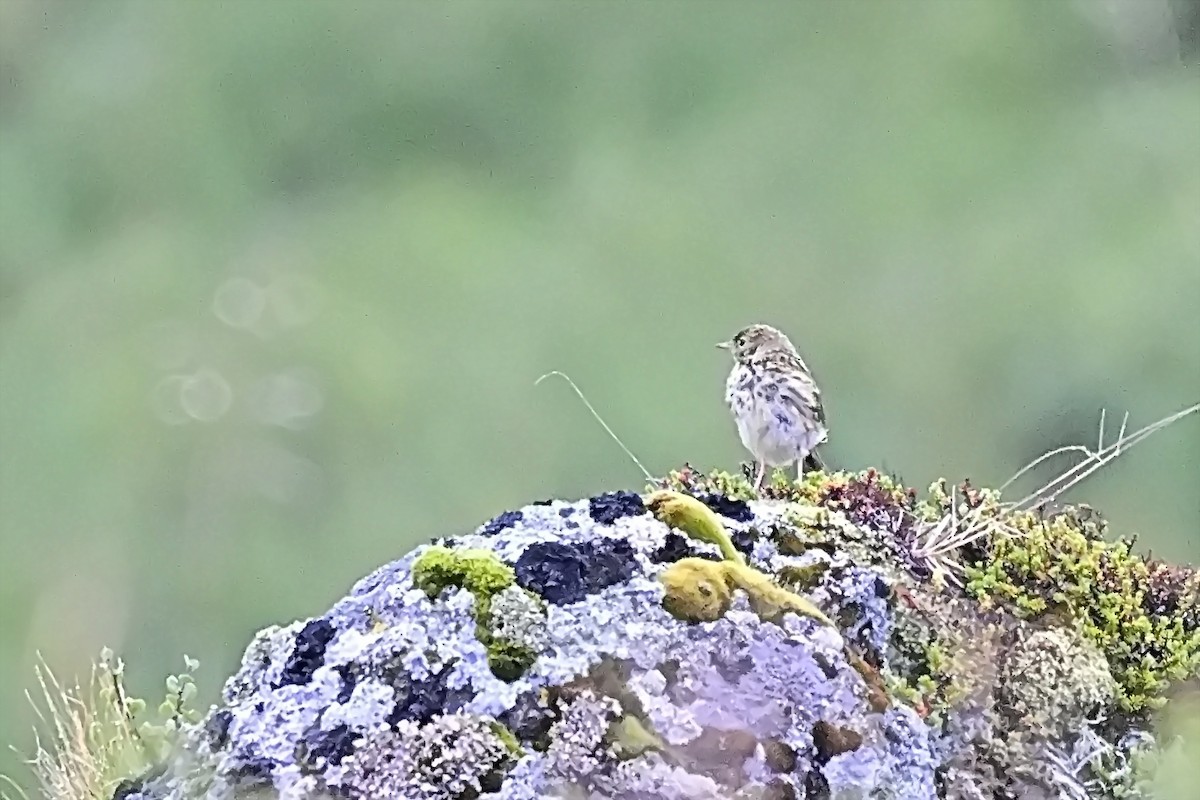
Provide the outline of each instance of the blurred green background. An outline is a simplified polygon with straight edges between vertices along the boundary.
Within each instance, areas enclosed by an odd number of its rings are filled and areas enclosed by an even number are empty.
[[[541,498],[641,486],[643,479],[562,382],[533,383],[548,370],[565,370],[653,471],[682,464],[735,469],[744,456],[722,400],[727,357],[712,347],[748,321],[772,321],[794,337],[823,385],[833,432],[827,456],[842,466],[882,466],[921,488],[939,476],[996,485],[1049,447],[1094,440],[1101,407],[1141,425],[1200,400],[1200,83],[1194,2],[982,2],[635,3],[57,2],[0,0],[0,741],[31,747],[26,689],[38,650],[61,675],[78,674],[105,643],[128,659],[132,687],[147,695],[190,653],[211,701],[256,628],[321,612],[357,578],[431,536],[465,531],[498,512]],[[1164,558],[1200,561],[1200,416],[1156,436],[1075,492]]]

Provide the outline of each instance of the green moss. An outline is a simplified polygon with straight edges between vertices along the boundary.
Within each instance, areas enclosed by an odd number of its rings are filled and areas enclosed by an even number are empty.
[[[951,554],[967,566],[968,594],[987,607],[1004,607],[1021,618],[1075,625],[1104,654],[1117,685],[1116,702],[1128,713],[1160,707],[1167,685],[1200,671],[1200,580],[1194,571],[1154,564],[1133,553],[1130,540],[1105,541],[1102,520],[1085,506],[1046,520],[1032,513],[1007,511],[995,490],[976,488],[965,482],[952,488],[944,479],[930,485],[927,498],[917,503],[914,492],[896,480],[872,469],[859,472],[808,472],[795,482],[776,472],[761,497],[789,502],[787,523],[769,534],[783,555],[800,555],[814,548],[836,548],[859,560],[889,569],[895,567],[886,552],[904,536],[878,530],[877,519],[894,518],[906,529],[943,518],[954,505],[959,516],[972,512],[1004,522],[1015,535],[996,535]],[[682,492],[716,492],[745,501],[757,497],[744,478],[724,472],[702,473],[687,467],[671,473],[665,484]],[[960,667],[941,641],[927,656],[928,663],[909,682],[922,682],[927,689],[944,685]],[[712,592],[707,598],[687,597],[693,612],[708,614],[725,602],[716,582],[698,585]],[[785,580],[803,587],[812,576],[780,575]],[[941,692],[931,702],[946,702]]]
[[[819,470],[805,473],[800,480],[791,484],[790,489],[794,493],[792,499],[796,502],[804,502],[815,505],[820,502],[828,487],[831,483],[844,482],[850,474],[845,472],[831,473]]]
[[[449,586],[464,588],[475,596],[475,614],[477,622],[486,623],[492,596],[515,583],[515,575],[512,569],[501,561],[494,553],[484,550],[466,550],[458,551],[443,547],[432,547],[418,559],[413,568],[413,583],[432,599]]]
[[[1005,605],[1024,618],[1051,614],[1076,622],[1085,637],[1097,645],[1106,657],[1117,684],[1117,702],[1124,711],[1137,712],[1161,706],[1167,685],[1195,673],[1200,666],[1200,582],[1190,570],[1154,568],[1131,550],[1133,543],[1123,538],[1110,543],[1103,538],[1103,524],[1091,514],[1071,510],[1047,520],[1030,513],[1011,514],[1008,521],[1017,535],[995,537],[967,570],[969,592],[984,603]]]
[[[508,640],[489,636],[487,648],[489,666],[496,677],[509,682],[519,679],[537,658],[537,654],[529,648]]]
[[[458,551],[443,547],[431,547],[417,560],[413,568],[413,583],[432,599],[448,587],[459,587],[471,592],[475,599],[474,610],[477,638],[487,646],[489,666],[498,678],[508,681],[517,680],[536,659],[537,654],[528,647],[493,635],[491,628],[491,610],[493,597],[516,583],[514,571],[493,553],[485,550],[466,550]]]

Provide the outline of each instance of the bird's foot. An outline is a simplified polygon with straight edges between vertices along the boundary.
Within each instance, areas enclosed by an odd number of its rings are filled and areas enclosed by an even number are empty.
[[[763,482],[764,482],[768,469],[765,463],[759,462],[756,466],[756,476],[753,485],[754,490],[756,494],[761,492]]]

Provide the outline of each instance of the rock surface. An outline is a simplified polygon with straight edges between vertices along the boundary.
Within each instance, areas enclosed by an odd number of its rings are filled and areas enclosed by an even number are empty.
[[[963,565],[964,588],[935,579],[938,564],[920,544],[948,502],[942,493],[924,502],[876,473],[809,475],[801,485],[778,484],[756,498],[739,479],[682,470],[667,482],[676,495],[615,492],[571,502],[554,500],[506,512],[469,533],[417,548],[358,582],[347,596],[318,618],[260,631],[204,722],[189,731],[180,757],[165,770],[125,789],[124,799],[248,796],[512,800],[540,798],[1068,798],[1139,797],[1135,763],[1155,746],[1142,712],[1130,708],[1100,637],[1062,608],[1028,610],[996,578],[990,549],[976,543],[954,553]],[[1168,678],[1194,673],[1198,648],[1195,574],[1176,570],[1166,620],[1177,620],[1185,647]],[[691,501],[668,514],[662,498]]]

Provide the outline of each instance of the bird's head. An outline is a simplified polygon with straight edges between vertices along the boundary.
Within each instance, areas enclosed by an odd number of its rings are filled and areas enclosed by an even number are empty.
[[[717,348],[729,350],[737,361],[745,361],[754,356],[776,351],[795,352],[795,348],[785,334],[770,325],[762,324],[754,324],[739,330],[729,341],[718,343]]]

